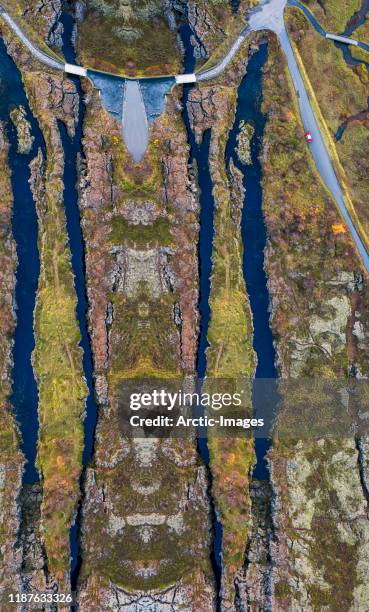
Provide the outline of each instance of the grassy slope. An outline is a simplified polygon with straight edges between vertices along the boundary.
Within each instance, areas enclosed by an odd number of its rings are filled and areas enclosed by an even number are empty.
[[[210,346],[207,352],[207,376],[211,378],[237,380],[244,376],[252,377],[254,373],[255,358],[252,346],[252,320],[242,272],[242,247],[239,224],[235,219],[239,215],[234,200],[242,207],[242,196],[231,191],[224,169],[225,146],[228,129],[228,119],[222,123],[218,122],[213,129],[212,146],[218,149],[218,161],[212,165],[212,178],[215,183],[214,194],[216,204],[214,249],[213,254],[212,286],[210,298],[211,316],[208,333]],[[223,438],[212,436],[210,430],[208,440],[211,458],[211,469],[214,477],[213,492],[223,529],[223,587],[226,594],[232,593],[235,574],[241,569],[250,525],[250,502],[248,494],[248,474],[254,462],[253,441],[237,438]],[[244,415],[250,417],[252,412],[250,395],[245,400]],[[225,388],[225,382],[215,385],[217,393]],[[229,95],[234,98],[234,92],[230,91]]]
[[[369,19],[368,16],[364,24],[354,32],[353,37],[362,42],[369,44]],[[369,64],[369,53],[364,50],[359,48],[351,47],[351,51],[352,55],[356,58],[364,61]]]
[[[17,570],[17,566],[14,562],[14,550],[17,533],[18,522],[15,518],[17,513],[16,501],[21,482],[21,473],[23,462],[23,457],[20,451],[19,437],[9,403],[9,397],[11,392],[10,383],[10,371],[11,367],[9,363],[11,344],[15,328],[15,318],[12,310],[13,306],[12,296],[15,282],[16,252],[11,232],[12,193],[8,160],[8,144],[4,134],[4,125],[0,124],[0,165],[2,169],[0,181],[0,254],[1,269],[0,276],[0,375],[1,379],[0,392],[0,445],[1,469],[0,502],[1,519],[0,526],[0,543],[2,554],[0,564],[1,588],[15,588],[14,576],[9,573],[9,558],[12,562],[13,570]]]
[[[361,6],[361,0],[346,0],[339,2],[336,0],[302,0],[305,5],[313,12],[315,16],[324,28],[330,31],[338,33],[343,31],[347,23],[351,17]]]
[[[210,345],[207,352],[207,377],[236,380],[242,377],[252,377],[255,369],[255,358],[252,346],[252,320],[242,270],[242,245],[240,231],[240,216],[243,203],[243,193],[240,174],[236,169],[232,178],[227,174],[225,166],[225,149],[229,131],[234,119],[238,79],[231,70],[231,76],[226,75],[218,89],[220,101],[215,101],[217,112],[212,123],[212,136],[210,156],[210,165],[215,203],[215,231],[210,301],[211,313],[208,335]],[[212,436],[209,429],[209,446],[211,458],[211,470],[214,477],[213,494],[223,528],[223,569],[222,584],[224,601],[233,606],[235,575],[241,570],[250,526],[250,501],[248,493],[249,473],[254,461],[253,441],[237,438]],[[250,395],[245,394],[244,415],[250,417],[252,412]],[[238,67],[243,66],[248,51],[244,48],[243,57],[237,59]],[[218,392],[225,388],[225,382],[215,384]],[[232,87],[226,86],[229,77]]]
[[[333,45],[327,41],[318,37],[299,11],[292,10],[289,14],[289,24],[317,101],[329,131],[330,139],[329,145],[332,149],[333,158],[337,157],[336,169],[343,184],[347,186],[348,191],[354,210],[359,220],[364,235],[368,241],[369,231],[369,211],[367,205],[369,194],[368,183],[365,179],[366,168],[369,160],[368,148],[366,144],[369,132],[368,121],[355,122],[348,126],[341,141],[336,143],[334,138],[338,128],[343,121],[367,108],[368,84],[366,71],[359,69],[353,70],[347,67],[339,50]]]
[[[63,204],[63,156],[56,125],[55,119],[47,109],[41,108],[41,102],[34,94],[37,84],[37,74],[24,75],[27,92],[44,135],[47,149],[47,160],[45,176],[45,191],[39,193],[37,204],[39,220],[39,243],[41,267],[35,315],[36,345],[34,355],[34,366],[39,388],[39,415],[40,427],[37,458],[37,463],[42,475],[43,483],[42,518],[49,569],[58,580],[66,580],[70,562],[69,531],[79,493],[79,477],[81,468],[84,437],[83,430],[83,418],[87,389],[83,378],[82,353],[79,347],[80,333],[76,317],[76,298],[66,231],[66,222]]]

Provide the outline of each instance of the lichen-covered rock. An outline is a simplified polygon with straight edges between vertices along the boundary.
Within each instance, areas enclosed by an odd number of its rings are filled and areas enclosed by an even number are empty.
[[[237,154],[240,161],[244,164],[249,165],[252,163],[251,156],[251,142],[254,132],[254,127],[250,124],[242,121],[240,125],[240,131],[237,137]]]
[[[26,116],[26,112],[23,106],[15,108],[10,112],[10,117],[17,131],[18,143],[18,153],[23,154],[29,154],[31,150],[34,140],[34,138],[31,133],[31,127],[29,122]]]
[[[13,202],[8,161],[8,145],[4,125],[0,122],[0,162],[2,170],[0,181],[0,458],[0,574],[0,598],[6,606],[8,593],[22,592],[22,577],[21,573],[22,553],[19,543],[20,511],[18,496],[21,488],[24,459],[20,449],[20,442],[18,429],[14,420],[9,400],[11,394],[12,342],[16,322],[14,303],[17,258],[11,223]]]
[[[207,483],[205,470],[198,462],[194,438],[186,440],[131,438],[125,435],[120,392],[126,378],[137,380],[137,389],[145,376],[183,376],[194,372],[196,352],[197,257],[195,238],[198,232],[197,203],[188,168],[188,147],[176,100],[168,99],[167,112],[154,124],[151,144],[140,166],[133,164],[125,148],[118,126],[101,108],[98,97],[92,96],[84,129],[85,160],[81,166],[80,203],[86,248],[86,265],[90,323],[97,395],[101,408],[96,434],[94,464],[87,470],[84,495],[82,530],[82,565],[78,588],[78,601],[81,610],[113,609],[118,606],[128,610],[155,609],[213,610],[214,586],[210,563]]]
[[[334,204],[320,187],[319,180],[305,162],[305,155],[297,130],[301,130],[298,117],[291,113],[292,102],[287,83],[279,68],[280,55],[272,40],[270,47],[270,57],[264,80],[264,106],[268,114],[264,143],[264,206],[268,235],[266,267],[272,304],[272,321],[281,376],[289,379],[290,393],[284,393],[282,385],[278,421],[285,420],[286,430],[278,432],[269,456],[273,494],[269,568],[270,586],[268,605],[275,611],[341,610],[365,612],[369,596],[367,543],[369,539],[366,443],[354,435],[348,416],[356,411],[349,393],[336,397],[332,394],[314,396],[313,392],[325,379],[342,387],[352,386],[360,397],[360,387],[355,380],[368,374],[369,321],[368,314],[369,286],[360,269],[360,264],[348,235],[333,231],[338,218]],[[298,428],[292,436],[288,434],[288,422],[298,409]],[[339,420],[347,423],[347,427],[335,434]],[[304,427],[305,415],[312,420],[312,427]],[[309,411],[315,400],[319,410]],[[281,161],[287,153],[286,164]]]

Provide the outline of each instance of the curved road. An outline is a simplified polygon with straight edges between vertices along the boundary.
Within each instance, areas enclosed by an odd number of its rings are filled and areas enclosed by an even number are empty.
[[[251,32],[250,26],[247,26],[241,33],[227,54],[219,64],[212,68],[199,73],[195,75],[196,81],[200,81],[209,80],[218,77],[226,68],[233,58],[234,58],[238,51],[244,43],[246,39]]]
[[[64,71],[65,67],[65,64],[54,59],[49,56],[45,53],[39,50],[25,35],[17,24],[10,15],[6,12],[4,8],[0,6],[0,15],[13,31],[21,41],[28,49],[34,57],[44,64],[49,66],[51,68]]]
[[[346,206],[342,188],[337,177],[323,137],[316,118],[287,33],[284,21],[284,10],[287,4],[287,0],[264,0],[257,9],[251,13],[249,23],[252,31],[269,30],[274,31],[278,37],[282,48],[286,56],[291,77],[297,96],[302,121],[305,131],[310,131],[313,136],[313,142],[309,146],[317,169],[321,177],[337,204],[341,214],[351,234],[365,269],[369,274],[369,256],[366,248],[351,218]],[[300,4],[294,1],[295,5]]]
[[[296,6],[303,11],[319,34],[332,39],[359,46],[369,52],[369,45],[350,39],[327,33],[319,24],[307,8],[296,0],[260,0],[259,5],[250,12],[248,25],[241,33],[227,54],[219,64],[198,74],[175,76],[176,83],[186,83],[209,80],[218,76],[223,72],[234,57],[251,31],[269,30],[276,33],[287,59],[289,70],[297,96],[304,130],[312,132],[313,142],[309,145],[317,169],[323,181],[335,200],[351,234],[366,271],[369,273],[369,255],[359,235],[347,209],[343,193],[318,124],[286,30],[284,20],[284,11],[287,4]],[[148,129],[147,118],[139,89],[139,81],[126,79],[123,114],[125,120],[123,132],[128,149],[132,152],[136,161],[140,161],[148,145]],[[87,69],[59,62],[38,49],[25,35],[13,19],[0,5],[0,15],[29,50],[34,57],[51,68],[82,76],[87,76]]]

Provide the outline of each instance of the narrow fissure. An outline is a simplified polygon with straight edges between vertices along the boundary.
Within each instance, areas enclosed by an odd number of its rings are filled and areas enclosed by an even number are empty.
[[[38,246],[38,221],[36,208],[30,184],[31,173],[30,164],[40,148],[46,160],[46,151],[45,142],[37,121],[31,112],[19,69],[8,54],[4,41],[0,39],[0,119],[4,121],[9,142],[9,164],[13,197],[12,231],[16,245],[17,261],[15,294],[16,324],[12,356],[13,361],[12,376],[12,393],[10,401],[21,434],[20,443],[25,462],[21,489],[18,500],[20,523],[18,538],[18,544],[22,551],[22,573],[25,590],[27,586],[24,570],[28,553],[33,557],[37,544],[34,537],[34,531],[39,529],[40,512],[40,503],[42,495],[42,484],[36,464],[39,425],[38,414],[38,388],[32,361],[32,355],[35,347],[34,316],[40,269],[40,260]],[[18,133],[10,118],[10,110],[21,105],[26,111],[26,120],[29,124],[31,135],[34,139],[29,153],[18,153]],[[46,555],[41,550],[42,568],[47,581],[48,572]]]
[[[198,251],[199,255],[199,267],[200,295],[199,299],[200,327],[196,367],[199,386],[206,373],[206,350],[208,346],[208,329],[210,318],[210,306],[209,301],[211,285],[212,257],[214,230],[214,201],[212,193],[212,182],[209,167],[209,151],[211,139],[211,129],[205,132],[201,143],[197,144],[191,125],[187,107],[191,85],[185,85],[184,89],[183,102],[183,118],[187,131],[190,148],[190,156],[189,163],[195,167],[200,191],[200,230]],[[222,527],[217,515],[214,500],[212,496],[212,488],[213,480],[211,472],[209,451],[206,433],[202,430],[198,438],[198,452],[206,467],[207,472],[208,494],[213,534],[213,546],[211,558],[217,589],[217,604],[219,608],[219,596],[221,584],[222,563],[221,559],[222,537]],[[181,39],[185,48],[184,63],[185,73],[192,73],[196,63],[193,47],[191,43],[192,29],[187,25],[183,25],[180,29]]]
[[[249,60],[246,73],[239,87],[235,120],[226,145],[226,164],[229,172],[231,160],[242,173],[245,196],[241,220],[241,230],[243,246],[243,272],[253,320],[253,345],[257,358],[257,364],[253,389],[253,409],[255,418],[266,418],[271,423],[278,404],[276,355],[270,323],[270,299],[265,268],[265,250],[267,242],[267,234],[263,211],[261,153],[266,117],[261,110],[263,69],[268,57],[268,46],[263,42]],[[244,584],[236,584],[239,601],[241,588],[245,591],[244,600],[248,601],[250,597],[247,573],[250,562],[258,564],[263,578],[264,598],[263,605],[267,604],[270,597],[270,568],[271,564],[269,547],[272,530],[271,510],[272,492],[267,456],[271,443],[269,439],[256,437],[255,442],[256,463],[252,473],[250,488],[253,526],[250,540],[245,551]],[[244,138],[249,138],[249,159],[245,160],[237,152],[243,129],[245,134]],[[236,602],[237,608],[242,609],[241,604]],[[266,405],[269,411],[265,414]]]
[[[2,91],[1,92],[0,119],[5,121],[10,145],[9,162],[14,203],[12,223],[13,235],[16,243],[18,263],[16,274],[16,307],[17,321],[13,351],[13,390],[11,401],[22,435],[22,449],[27,461],[23,478],[24,482],[29,484],[39,482],[39,474],[35,464],[37,451],[38,421],[37,407],[38,403],[38,392],[32,364],[32,354],[35,344],[33,320],[40,267],[38,247],[38,225],[37,214],[29,182],[31,174],[29,165],[40,147],[45,155],[45,146],[42,134],[37,123],[30,110],[19,70],[8,54],[4,42],[0,39],[0,51],[1,63],[0,74]],[[29,154],[19,154],[17,150],[18,145],[17,132],[10,120],[9,111],[20,104],[25,108],[27,121],[31,124],[31,133],[35,140]]]
[[[78,203],[78,165],[83,156],[82,146],[84,110],[83,93],[79,79],[72,77],[76,87],[79,98],[78,119],[73,138],[69,138],[65,125],[59,121],[59,126],[64,153],[65,166],[64,171],[64,199],[68,234],[77,300],[77,314],[81,335],[80,345],[83,350],[83,369],[88,388],[88,396],[86,402],[86,416],[84,424],[84,432],[83,469],[80,481],[81,497],[74,523],[71,528],[70,535],[71,559],[71,576],[72,590],[75,590],[81,563],[80,548],[81,507],[83,498],[85,468],[89,463],[93,453],[95,431],[97,419],[97,407],[94,396],[93,373],[93,364],[87,317],[88,313],[88,300],[86,291],[85,270],[85,247],[82,233]],[[63,53],[68,63],[75,63],[75,50],[73,44],[73,38],[74,20],[71,14],[63,11],[60,20],[63,26]]]
[[[366,473],[366,454],[365,450],[363,446],[363,440],[359,435],[355,439],[356,448],[358,453],[358,463],[360,479],[361,484],[364,496],[369,505],[369,484]]]

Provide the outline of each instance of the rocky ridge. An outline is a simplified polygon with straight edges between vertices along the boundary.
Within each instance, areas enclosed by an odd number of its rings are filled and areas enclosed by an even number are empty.
[[[96,391],[100,406],[100,415],[96,434],[94,466],[86,471],[82,531],[82,565],[78,588],[80,609],[143,609],[148,605],[162,609],[212,609],[214,594],[209,558],[207,485],[203,466],[199,464],[193,439],[178,441],[126,437],[120,392],[125,379],[135,380],[135,390],[139,389],[144,377],[187,377],[189,387],[194,369],[197,331],[197,280],[192,271],[196,269],[197,203],[188,170],[188,149],[176,97],[169,98],[166,112],[153,126],[152,142],[141,165],[134,164],[126,152],[117,124],[103,111],[95,92],[88,92],[89,103],[84,128],[84,159],[81,164],[80,203],[86,248],[87,287],[90,306],[89,317],[94,358]],[[135,228],[141,228],[138,237]]]
[[[11,393],[12,339],[15,329],[15,317],[14,298],[16,278],[15,274],[17,261],[16,250],[11,227],[12,208],[13,204],[8,161],[8,153],[9,145],[6,138],[4,125],[0,122],[0,160],[3,171],[0,183],[0,234],[1,238],[0,259],[0,359],[0,403],[1,407],[0,428],[1,432],[0,439],[1,460],[0,465],[0,514],[1,518],[0,541],[1,560],[0,565],[0,594],[3,599],[10,592],[21,592],[22,586],[21,566],[22,560],[18,539],[20,516],[18,498],[21,488],[24,459],[20,450],[19,433],[10,407],[9,398]]]
[[[312,386],[323,379],[341,381],[349,376],[354,387],[356,377],[367,377],[368,325],[367,316],[368,284],[357,259],[351,242],[343,230],[338,231],[338,214],[332,202],[321,190],[313,169],[302,170],[304,155],[300,141],[291,157],[290,143],[301,128],[298,120],[290,112],[292,101],[276,46],[273,39],[265,81],[265,107],[269,116],[264,143],[264,205],[269,237],[266,262],[272,303],[272,321],[281,375],[296,380],[295,389],[287,397],[282,393],[279,419],[281,424],[288,424],[292,412],[300,411],[299,430],[304,431],[304,418],[311,418],[307,408],[313,402]],[[360,444],[348,427],[341,435],[334,435],[336,420],[344,417],[345,411],[353,408],[349,399],[342,404],[334,395],[316,396],[321,412],[315,412],[314,424],[322,423],[323,433],[333,431],[330,437],[295,433],[291,438],[282,433],[275,441],[269,456],[273,494],[272,519],[273,530],[270,538],[272,591],[269,600],[274,610],[314,610],[322,606],[332,609],[341,606],[348,610],[366,610],[368,597],[366,576],[368,571],[367,541],[369,533],[367,493],[363,484],[367,470],[367,460],[360,450]],[[281,152],[287,148],[290,152],[289,167],[278,168],[278,179],[274,164],[280,164]],[[288,129],[280,130],[281,121],[284,125],[288,114]],[[295,186],[293,198],[287,187],[290,183]],[[274,141],[274,133],[278,133],[278,145]],[[349,574],[351,578],[350,585],[346,579]]]

